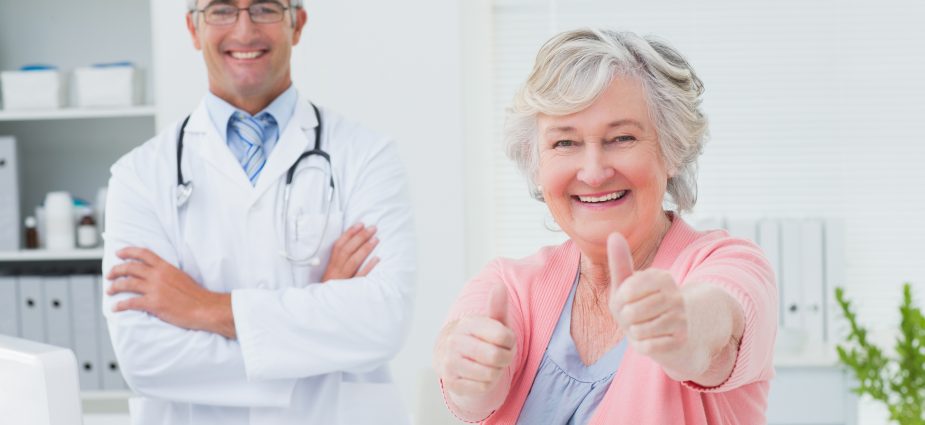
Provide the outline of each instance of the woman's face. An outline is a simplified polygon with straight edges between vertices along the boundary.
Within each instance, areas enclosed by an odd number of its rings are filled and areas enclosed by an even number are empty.
[[[583,250],[605,250],[607,236],[614,231],[621,232],[634,250],[655,232],[662,216],[662,202],[669,175],[659,147],[656,128],[650,116],[643,86],[637,78],[617,76],[596,102],[580,112],[564,116],[539,115],[538,120],[539,166],[537,180],[549,209],[557,223]]]

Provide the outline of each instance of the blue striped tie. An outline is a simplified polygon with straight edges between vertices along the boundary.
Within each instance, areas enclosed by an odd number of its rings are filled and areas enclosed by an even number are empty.
[[[256,117],[252,117],[237,110],[232,116],[231,121],[231,128],[237,133],[244,145],[241,149],[245,152],[239,159],[242,166],[252,185],[255,185],[257,179],[266,162],[266,154],[263,146],[266,127],[273,118],[268,113],[264,113]]]

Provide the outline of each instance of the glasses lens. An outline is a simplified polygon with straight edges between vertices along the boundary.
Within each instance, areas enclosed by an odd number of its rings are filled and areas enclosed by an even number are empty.
[[[272,2],[267,2],[263,3],[258,3],[254,4],[249,7],[249,13],[252,20],[256,23],[273,23],[281,21],[283,19],[284,11],[284,7],[278,3]]]
[[[206,23],[216,25],[225,25],[233,23],[236,20],[238,12],[237,8],[229,5],[218,4],[214,4],[207,7],[204,11]]]

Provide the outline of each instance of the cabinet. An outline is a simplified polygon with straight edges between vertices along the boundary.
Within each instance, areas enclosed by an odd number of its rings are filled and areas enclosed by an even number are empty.
[[[839,364],[836,357],[827,355],[818,357],[806,356],[789,358],[781,356],[775,358],[776,377],[772,380],[768,400],[767,422],[771,425],[856,425],[858,421],[858,397],[849,390],[856,385],[848,374]]]
[[[94,202],[97,190],[107,184],[110,166],[120,157],[155,134],[157,108],[155,103],[152,52],[152,5],[150,0],[89,0],[77,2],[62,0],[0,1],[0,70],[14,70],[28,64],[45,64],[57,67],[65,78],[68,96],[64,108],[53,110],[0,110],[0,135],[15,136],[18,151],[20,220],[18,224],[21,235],[23,218],[32,215],[48,191],[61,190],[70,192],[74,197]],[[73,94],[71,71],[77,67],[119,61],[131,61],[141,72],[144,80],[142,105],[125,108],[104,108],[85,109],[69,107]],[[0,252],[0,277],[29,276],[71,273],[99,275],[102,249],[76,250],[66,252],[34,251]],[[83,392],[85,414],[106,413],[127,411],[128,390]]]

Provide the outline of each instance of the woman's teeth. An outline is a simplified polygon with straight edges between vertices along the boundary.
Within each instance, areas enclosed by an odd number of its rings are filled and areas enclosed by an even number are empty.
[[[614,192],[603,196],[598,197],[590,196],[578,196],[578,198],[581,202],[592,203],[596,203],[609,201],[613,200],[620,199],[625,195],[627,191],[623,189],[623,191]]]

